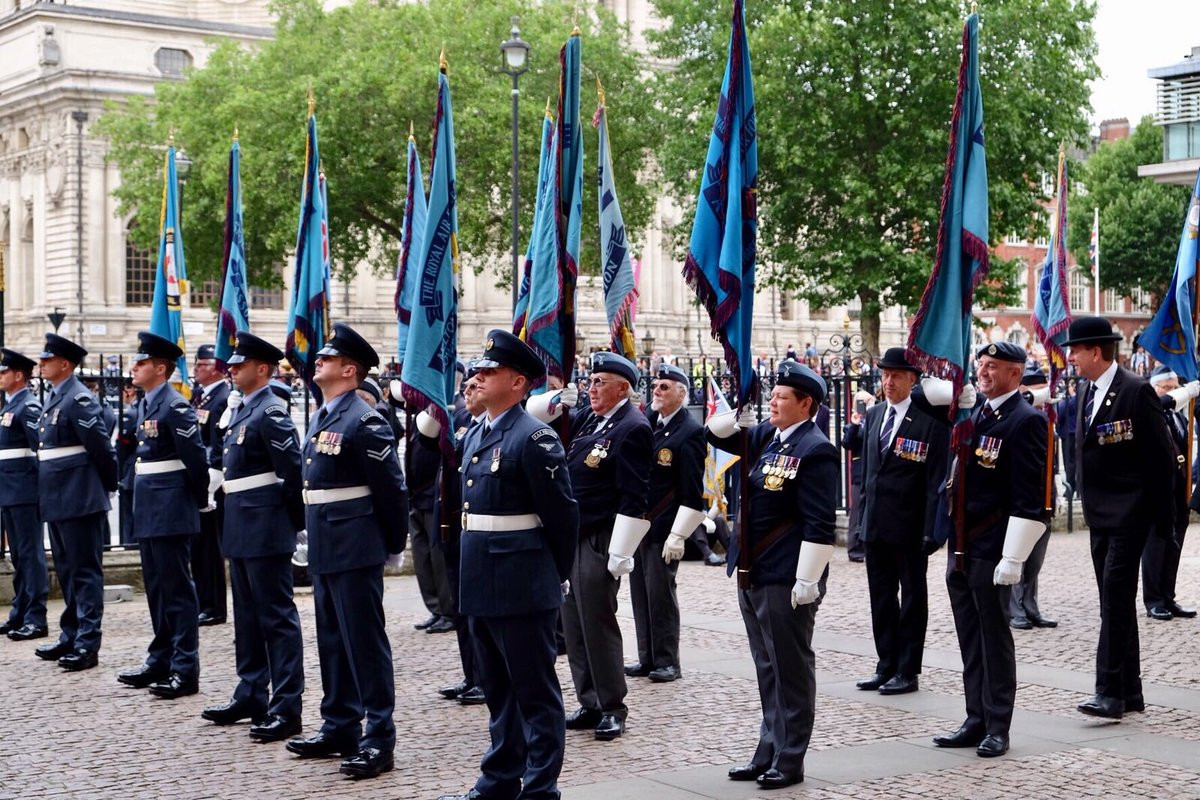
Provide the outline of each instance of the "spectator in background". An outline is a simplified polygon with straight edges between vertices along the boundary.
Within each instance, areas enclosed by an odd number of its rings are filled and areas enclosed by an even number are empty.
[[[817,350],[813,343],[807,343],[805,350],[805,359],[808,366],[813,369],[817,369],[819,362],[819,358]]]
[[[789,344],[787,345],[785,358],[793,360],[798,360],[797,352],[793,344]]]
[[[1140,344],[1134,346],[1134,351],[1129,362],[1129,368],[1138,375],[1144,377],[1148,376],[1151,368],[1149,355]]]

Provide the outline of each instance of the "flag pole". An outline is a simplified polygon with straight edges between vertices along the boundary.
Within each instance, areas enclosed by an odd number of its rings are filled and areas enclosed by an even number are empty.
[[[1196,398],[1190,398],[1188,405],[1188,414],[1187,437],[1185,444],[1185,499],[1189,506],[1192,498],[1193,443],[1195,432]],[[1193,278],[1192,293],[1192,316],[1191,323],[1194,335],[1198,324],[1200,324],[1200,306],[1197,295],[1200,290],[1200,252],[1198,252],[1195,274]],[[1190,356],[1194,361],[1197,353],[1193,351]]]
[[[1093,230],[1095,233],[1095,246],[1093,272],[1095,305],[1095,315],[1102,315],[1101,307],[1100,280],[1100,255],[1099,228],[1098,224],[1099,220],[1098,207],[1095,207],[1094,212]]]

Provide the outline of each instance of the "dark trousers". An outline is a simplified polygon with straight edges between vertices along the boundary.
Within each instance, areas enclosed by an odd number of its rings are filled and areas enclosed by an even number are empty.
[[[625,719],[627,709],[624,703],[627,687],[624,673],[622,638],[616,615],[619,580],[613,578],[607,569],[608,553],[611,531],[580,531],[576,554],[570,576],[570,592],[562,609],[563,630],[574,685],[579,702],[583,708],[615,714]]]
[[[920,675],[928,617],[927,558],[918,547],[871,540],[865,544],[865,560],[871,608],[873,634],[878,657],[876,672],[889,677],[897,674],[909,677]]]
[[[97,512],[87,515],[48,523],[51,549],[56,573],[66,606],[60,618],[60,643],[71,645],[75,650],[85,649],[98,651],[101,643],[101,629],[103,613],[103,592],[102,545],[106,512]]]
[[[450,592],[455,601],[455,617],[457,642],[464,679],[468,686],[478,685],[478,678],[475,663],[474,647],[467,617],[457,613],[460,582],[460,541],[456,538],[451,542],[442,544],[439,548],[442,552],[446,567],[446,576]]]
[[[1181,555],[1186,533],[1186,525],[1181,525],[1171,541],[1152,535],[1147,538],[1142,558],[1142,594],[1144,606],[1148,610],[1156,606],[1166,606],[1176,602],[1176,584]]]
[[[374,747],[389,753],[395,748],[395,728],[393,718],[395,699],[393,666],[382,606],[383,568],[383,564],[348,571],[313,575],[314,603],[323,695],[321,705],[322,733],[336,739],[358,739],[360,747]]]
[[[213,511],[200,512],[200,530],[193,540],[191,554],[191,566],[200,611],[215,617],[226,618],[227,612],[225,564],[221,551],[220,540],[224,510],[223,493],[218,492],[217,506]]]
[[[1140,648],[1137,619],[1136,601],[1139,565],[1148,535],[1148,530],[1117,530],[1092,528],[1090,536],[1091,554],[1099,592],[1101,625],[1097,650],[1096,693],[1105,697],[1122,699],[1142,695],[1140,668]]]
[[[763,717],[758,744],[751,761],[763,769],[774,768],[788,775],[802,776],[804,759],[811,736],[815,714],[816,678],[812,639],[818,602],[792,608],[790,585],[766,585],[738,591],[739,606],[747,632],[751,654],[755,667]],[[821,578],[821,594],[825,591],[825,577]]]
[[[153,636],[145,663],[152,669],[173,672],[189,678],[196,678],[199,674],[198,641],[198,603],[189,570],[191,541],[195,534],[155,537],[144,537],[139,540],[142,570],[152,624]]]
[[[1035,544],[1023,566],[1021,581],[1011,586],[1011,595],[1009,605],[1009,615],[1011,619],[1020,620],[1041,619],[1042,617],[1038,600],[1038,580],[1044,561],[1050,538],[1050,527],[1047,523],[1045,532]]]
[[[240,680],[233,699],[249,701],[259,708],[267,708],[268,713],[299,720],[304,682],[302,631],[293,597],[293,574],[290,554],[252,558],[235,558],[230,560],[230,573],[233,595],[236,670]],[[268,685],[275,690],[268,704]]]
[[[646,668],[679,667],[680,614],[676,588],[676,578],[679,562],[665,563],[662,554],[663,543],[651,541],[647,535],[640,543],[635,556],[635,570],[628,576],[636,633],[639,663]]]
[[[967,557],[964,572],[955,572],[951,561],[946,580],[963,662],[963,681],[967,717],[964,724],[974,731],[998,735],[1007,735],[1010,727],[1016,691],[1015,656],[1012,634],[1005,613],[1006,594],[993,581],[998,560],[972,558]]]
[[[122,486],[118,491],[118,514],[120,545],[137,545],[136,540],[133,534],[133,490],[131,484],[129,489]]]
[[[562,768],[565,745],[565,715],[561,689],[555,670],[556,649],[555,632],[557,613],[556,609],[519,616],[503,617],[470,617],[469,622],[479,670],[479,680],[487,699],[491,745],[481,761],[481,775],[475,786],[482,796],[494,800],[525,800],[558,800],[557,781]]]
[[[848,558],[864,558],[866,554],[866,544],[859,536],[858,532],[862,506],[862,485],[861,480],[850,483],[849,496],[849,509],[847,535],[846,541]]]
[[[47,623],[46,605],[49,587],[47,566],[43,541],[43,528],[36,503],[8,506],[0,509],[0,526],[5,531],[10,547],[10,555],[13,566],[13,599],[8,621],[14,628],[26,625],[45,627]]]
[[[423,603],[431,614],[453,618],[456,613],[457,597],[452,595],[447,578],[447,568],[443,552],[437,541],[439,534],[435,523],[436,519],[434,511],[414,508],[410,511],[410,529],[409,540],[414,570]]]

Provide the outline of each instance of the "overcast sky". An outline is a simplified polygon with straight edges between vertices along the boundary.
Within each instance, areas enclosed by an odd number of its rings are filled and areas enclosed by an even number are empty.
[[[1103,119],[1126,117],[1135,125],[1142,115],[1154,113],[1156,79],[1147,78],[1147,70],[1179,62],[1191,52],[1192,47],[1200,47],[1200,0],[1100,0],[1094,26],[1099,50],[1097,60],[1103,76],[1092,85],[1093,128]]]

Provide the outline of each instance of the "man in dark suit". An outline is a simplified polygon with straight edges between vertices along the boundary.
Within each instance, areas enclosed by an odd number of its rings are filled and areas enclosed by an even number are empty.
[[[222,450],[224,509],[231,523],[224,532],[224,549],[229,558],[233,591],[235,656],[239,682],[229,703],[204,709],[201,716],[222,726],[246,719],[251,719],[250,738],[262,742],[278,741],[301,732],[301,698],[304,688],[302,631],[293,597],[292,557],[296,531],[304,526],[299,441],[285,401],[275,395],[268,383],[284,353],[273,345],[245,331],[237,331],[235,348],[229,359],[230,373],[243,399],[229,421]]]
[[[1171,494],[1175,484],[1173,447],[1159,400],[1145,379],[1117,365],[1117,343],[1122,338],[1103,317],[1076,317],[1068,333],[1069,360],[1091,385],[1081,390],[1077,428],[1076,487],[1083,499],[1085,519],[1090,529],[1092,560],[1099,590],[1101,626],[1098,644],[1095,695],[1077,707],[1086,714],[1119,720],[1124,712],[1144,710],[1136,609],[1136,596],[1140,558],[1149,535],[1171,539],[1174,528],[1174,507]]]
[[[627,676],[644,676],[655,682],[671,682],[681,677],[679,658],[680,617],[676,588],[676,573],[688,538],[706,518],[703,509],[703,477],[707,450],[704,429],[689,413],[685,405],[689,380],[683,370],[668,364],[661,364],[657,372],[648,420],[654,433],[649,495],[655,503],[646,516],[651,522],[650,530],[638,546],[634,569],[629,578],[638,649],[638,662],[624,667]]]
[[[215,357],[215,347],[206,343],[197,349],[194,370],[197,387],[192,400],[209,464],[210,486],[210,501],[201,512],[201,528],[192,545],[191,562],[200,612],[198,620],[200,626],[223,624],[227,619],[225,566],[221,543],[224,508],[224,493],[220,491],[222,446],[217,424],[226,409],[230,388]]]
[[[827,392],[823,379],[806,366],[791,360],[780,363],[771,396],[769,420],[755,425],[753,408],[747,405],[735,420],[734,412],[712,415],[708,422],[711,443],[731,453],[745,453],[753,467],[743,493],[745,541],[732,537],[727,572],[738,576],[738,599],[756,672],[763,716],[758,743],[750,762],[730,769],[727,776],[734,781],[756,781],[762,789],[782,788],[804,780],[804,761],[814,725],[816,682],[812,638],[818,606],[824,594],[834,539],[834,516],[838,475],[837,450],[814,423],[815,410]]]
[[[557,785],[565,746],[565,718],[561,690],[555,670],[557,613],[563,602],[576,549],[579,514],[572,493],[563,448],[557,435],[519,406],[533,381],[544,374],[544,367],[533,350],[507,331],[491,330],[482,358],[476,362],[478,400],[486,409],[486,419],[469,430],[462,445],[462,529],[460,609],[467,617],[475,648],[478,676],[486,695],[490,718],[491,745],[482,759],[480,777],[466,795],[445,796],[440,800],[552,800],[560,796]]]
[[[1172,493],[1175,515],[1174,536],[1169,540],[1154,535],[1148,538],[1142,557],[1142,595],[1148,618],[1165,621],[1176,617],[1191,618],[1196,617],[1196,610],[1179,606],[1175,596],[1177,575],[1186,532],[1189,521],[1187,460],[1185,456],[1190,446],[1187,413],[1190,401],[1200,392],[1200,382],[1193,381],[1183,386],[1179,385],[1178,377],[1168,366],[1160,364],[1151,373],[1149,381],[1159,397],[1175,449],[1176,462],[1175,483]]]
[[[118,500],[119,504],[120,540],[121,545],[136,545],[132,532],[133,520],[133,501],[134,467],[136,460],[138,418],[142,391],[132,383],[132,378],[124,377],[122,388],[122,402],[123,408],[119,422],[118,434],[115,439],[115,449],[118,467],[119,479]]]
[[[0,631],[16,642],[48,636],[46,606],[49,588],[41,521],[38,512],[38,470],[36,452],[38,445],[38,421],[41,415],[41,405],[28,387],[35,363],[22,354],[6,348],[0,348],[0,387],[6,399],[0,414],[0,522],[9,542],[13,573],[13,598],[9,617],[0,626]]]
[[[40,516],[48,525],[55,571],[66,604],[60,619],[60,636],[56,643],[36,647],[35,654],[44,660],[57,660],[62,668],[73,671],[96,667],[102,635],[103,595],[102,548],[110,493],[117,489],[116,461],[112,443],[105,429],[98,400],[73,374],[88,351],[65,338],[49,332],[38,362],[41,378],[53,385],[39,422],[38,477]]]
[[[876,690],[885,695],[917,691],[928,616],[927,566],[929,554],[936,549],[932,532],[940,482],[944,480],[949,441],[946,420],[931,417],[912,403],[912,393],[921,372],[906,360],[904,348],[890,348],[879,362],[885,401],[868,409],[864,425],[862,506],[859,533],[866,546],[866,565],[874,640],[879,658],[874,674],[856,684],[859,689]]]
[[[318,650],[324,696],[321,705],[323,724],[316,736],[288,740],[287,749],[303,757],[345,756],[339,771],[354,778],[372,778],[393,768],[395,741],[393,664],[382,605],[384,564],[390,559],[398,564],[407,537],[408,498],[390,424],[355,393],[371,367],[379,364],[377,353],[354,329],[337,322],[332,335],[317,355],[315,379],[326,400],[307,433],[302,456],[308,542],[308,569],[313,581]]]
[[[1026,355],[1023,349],[1007,341],[987,345],[977,353],[978,390],[985,398],[972,412],[973,436],[960,453],[953,480],[963,485],[948,488],[952,503],[963,497],[962,522],[966,540],[962,569],[958,570],[957,544],[948,548],[947,586],[963,663],[964,695],[967,717],[958,730],[932,739],[937,746],[953,748],[974,747],[980,757],[997,757],[1007,752],[1016,688],[1015,648],[1006,615],[1007,587],[1020,580],[1023,563],[1044,531],[1045,418],[1031,407],[1018,392]]]
[[[138,333],[139,347],[132,366],[134,384],[146,392],[140,415],[134,484],[133,533],[138,542],[153,634],[143,666],[120,673],[118,681],[136,688],[148,687],[151,693],[167,700],[197,693],[200,664],[198,652],[198,601],[189,568],[191,542],[200,529],[199,509],[207,506],[209,480],[207,455],[193,407],[168,383],[183,352],[174,342],[146,331]]]

